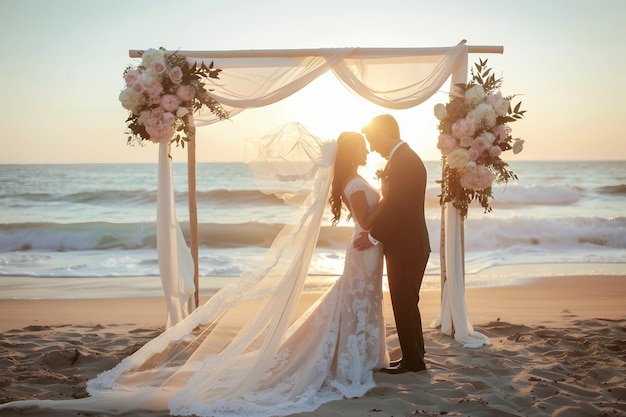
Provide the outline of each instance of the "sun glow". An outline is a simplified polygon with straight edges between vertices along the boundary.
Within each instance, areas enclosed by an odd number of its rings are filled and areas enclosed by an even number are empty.
[[[438,120],[434,117],[433,108],[436,103],[446,101],[447,97],[445,93],[437,94],[430,99],[415,108],[404,110],[393,110],[378,106],[351,92],[331,73],[327,73],[317,79],[297,93],[284,100],[281,106],[285,115],[292,120],[296,120],[301,123],[313,134],[327,140],[336,139],[341,132],[348,131],[360,132],[362,127],[370,121],[376,115],[387,113],[392,114],[399,122],[403,140],[407,141],[412,148],[426,160],[440,159],[439,152],[436,147],[438,132]],[[376,154],[368,157],[368,164],[379,162],[380,157]]]
[[[311,133],[325,139],[336,139],[342,131],[353,131],[360,132],[362,127],[375,115],[385,113],[383,109],[352,93],[337,80],[331,72],[320,77],[304,88],[285,100],[285,106],[295,119],[307,127]]]

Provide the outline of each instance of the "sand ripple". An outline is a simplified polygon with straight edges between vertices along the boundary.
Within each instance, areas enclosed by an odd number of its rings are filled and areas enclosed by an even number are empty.
[[[492,339],[493,345],[477,349],[462,348],[456,341],[431,329],[426,332],[428,372],[393,375],[375,373],[377,386],[361,398],[329,403],[312,413],[299,414],[299,416],[376,416],[470,416],[474,417],[539,416],[571,417],[588,416],[613,417],[626,415],[626,320],[577,320],[572,316],[568,328],[533,327],[496,320],[474,327]],[[62,399],[84,397],[86,380],[110,368],[161,332],[163,328],[132,328],[114,325],[68,326],[32,326],[0,334],[0,367],[4,370],[0,379],[0,402],[22,399]],[[389,339],[393,345],[394,329],[389,328]],[[0,415],[9,416],[11,412],[4,411]],[[160,414],[134,414],[155,416]]]

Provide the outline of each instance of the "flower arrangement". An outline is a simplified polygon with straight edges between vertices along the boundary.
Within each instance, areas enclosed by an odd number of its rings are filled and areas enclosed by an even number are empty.
[[[128,66],[123,73],[126,86],[118,96],[123,107],[130,112],[126,122],[129,129],[128,144],[142,144],[146,140],[156,143],[167,141],[176,142],[184,147],[184,143],[189,140],[190,132],[193,127],[189,121],[189,116],[205,106],[222,120],[228,118],[228,113],[217,101],[210,97],[204,83],[204,79],[209,78],[218,79],[221,70],[213,68],[213,62],[207,67],[204,63],[200,66],[190,66],[185,57],[176,53],[168,54],[164,48],[150,49],[143,52],[141,65],[135,66]]]
[[[447,105],[439,104],[435,105],[434,112],[439,122],[439,134],[437,147],[441,150],[443,163],[442,193],[440,197],[441,205],[449,202],[460,211],[461,217],[466,217],[470,203],[476,199],[487,213],[492,211],[488,198],[492,198],[492,184],[507,183],[509,179],[517,180],[517,176],[501,158],[503,152],[510,150],[516,155],[523,150],[524,140],[512,137],[509,124],[524,117],[525,111],[520,109],[521,101],[512,108],[511,101],[515,96],[503,96],[500,90],[502,79],[496,78],[487,64],[487,60],[480,60],[471,71],[472,79],[466,84],[457,84],[458,95],[453,95]]]

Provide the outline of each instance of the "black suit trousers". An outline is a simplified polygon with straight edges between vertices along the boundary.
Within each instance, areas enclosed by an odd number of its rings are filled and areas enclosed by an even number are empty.
[[[386,256],[387,273],[390,292],[400,346],[402,351],[402,365],[410,370],[419,371],[425,369],[424,357],[425,353],[421,315],[418,307],[420,289],[428,259],[428,253],[426,256],[400,257]]]

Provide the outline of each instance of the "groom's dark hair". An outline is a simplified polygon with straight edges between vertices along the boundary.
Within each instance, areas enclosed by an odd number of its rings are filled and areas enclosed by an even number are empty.
[[[384,133],[392,138],[400,140],[400,135],[399,126],[396,120],[392,115],[388,114],[383,114],[373,118],[367,125],[362,128],[362,133],[366,135],[371,134]]]

